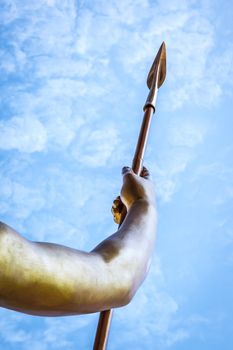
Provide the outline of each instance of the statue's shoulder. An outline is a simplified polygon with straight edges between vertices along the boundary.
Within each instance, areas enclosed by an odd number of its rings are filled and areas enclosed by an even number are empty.
[[[0,221],[0,233],[2,233],[8,230],[10,227],[4,223]]]
[[[0,221],[0,234],[1,236],[6,234],[10,234],[19,235],[17,231],[16,231],[11,227],[4,223]]]

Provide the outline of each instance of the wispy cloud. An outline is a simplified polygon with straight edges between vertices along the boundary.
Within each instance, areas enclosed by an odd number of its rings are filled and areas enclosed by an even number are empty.
[[[143,286],[138,292],[135,298],[130,305],[123,309],[116,310],[114,318],[118,321],[121,326],[113,328],[115,341],[112,345],[113,350],[123,346],[130,348],[134,346],[135,350],[144,347],[147,349],[165,349],[174,347],[180,343],[186,341],[191,337],[195,327],[199,325],[205,328],[210,325],[209,319],[199,314],[192,314],[184,317],[180,317],[181,309],[182,305],[179,305],[178,301],[166,292],[166,279],[159,267],[160,261],[157,256],[153,263],[149,276]],[[135,330],[137,330],[137,340],[135,343]],[[121,337],[116,335],[120,333]]]
[[[115,58],[125,70],[125,74],[130,74],[137,82],[138,76],[142,76],[155,53],[155,47],[160,44],[161,38],[166,41],[168,48],[168,69],[169,75],[167,81],[169,92],[165,95],[166,105],[175,109],[191,102],[197,105],[213,105],[222,94],[222,88],[224,83],[229,80],[231,68],[229,64],[222,64],[225,60],[231,63],[231,55],[229,55],[230,45],[216,55],[216,39],[217,33],[213,23],[211,9],[201,3],[184,1],[180,3],[170,2],[165,4],[160,1],[153,4],[147,1],[130,2],[114,1],[107,5],[101,2],[93,6],[91,11],[83,11],[84,24],[80,22],[78,47],[82,47],[82,54],[88,55],[101,52],[107,53],[112,50],[119,54]],[[93,37],[93,28],[98,29]],[[80,44],[80,41],[85,43],[85,46]],[[218,69],[221,61],[221,69]],[[105,41],[101,40],[104,35]],[[111,31],[111,35],[106,34]]]
[[[77,348],[77,346],[81,348],[90,348],[92,343],[92,329],[96,320],[95,314],[86,316],[63,318],[62,319],[56,318],[41,318],[37,319],[36,325],[35,329],[31,327],[31,323],[29,317],[24,315],[5,310],[1,310],[1,319],[0,323],[1,327],[0,332],[0,338],[5,346],[11,346],[20,350],[23,349],[30,350],[32,347],[37,350],[60,349],[68,348],[72,350]],[[88,334],[90,338],[84,336]]]
[[[187,120],[180,120],[172,121],[168,127],[168,140],[171,145],[177,147],[187,147],[191,148],[201,144],[203,141],[205,134],[204,126],[199,124],[193,120],[189,120],[185,119]]]
[[[83,164],[90,167],[94,167],[105,166],[115,152],[117,153],[117,147],[119,142],[118,131],[114,125],[104,125],[101,129],[97,130],[89,127],[84,128],[80,131],[80,135],[72,145],[72,153],[75,159],[76,159]]]
[[[1,138],[0,141],[0,149],[7,150],[16,149],[22,152],[30,153],[39,151],[43,151],[46,147],[47,139],[47,133],[44,127],[40,121],[36,118],[31,116],[26,116],[24,117],[14,117],[9,120],[4,121],[0,121]]]
[[[152,161],[149,165],[155,175],[157,194],[160,199],[165,202],[169,202],[172,198],[173,194],[178,190],[180,175],[186,171],[188,167],[196,157],[196,150],[204,141],[206,131],[206,127],[203,122],[191,120],[192,119],[181,117],[183,118],[176,118],[176,121],[171,121],[166,127],[165,139],[163,143],[165,148],[161,149],[157,157],[157,161]]]
[[[21,182],[15,181],[8,177],[0,176],[2,186],[0,190],[0,211],[2,215],[5,214],[12,215],[17,218],[21,220],[25,219],[34,212],[39,210],[44,207],[45,204],[44,199],[40,191],[36,189],[31,186],[27,186]]]
[[[160,94],[159,107],[175,116],[173,121],[165,121],[166,127],[158,154],[148,149],[148,165],[155,177],[158,196],[163,202],[171,202],[180,187],[181,181],[205,143],[208,126],[192,115],[187,118],[180,117],[174,112],[185,107],[203,106],[211,108],[226,95],[226,87],[232,86],[232,45],[225,41],[219,50],[218,29],[212,3],[197,1],[152,1],[148,0],[72,1],[41,0],[36,2],[15,0],[4,0],[0,6],[0,20],[4,27],[1,33],[0,70],[2,78],[0,104],[0,149],[2,153],[0,183],[0,213],[31,239],[52,241],[89,250],[109,233],[116,229],[110,222],[111,199],[118,194],[121,183],[119,164],[129,161],[132,151],[132,141],[136,134],[135,118],[138,112],[138,106],[144,93],[146,73],[161,42],[166,41],[168,53],[168,72],[166,82]],[[207,325],[209,320],[202,315],[182,315],[182,302],[168,292],[163,269],[157,259],[152,268],[152,273],[129,307],[117,311],[113,325],[114,342],[111,349],[121,347],[154,349],[156,344],[158,349],[171,348],[191,337],[193,324]],[[43,350],[61,348],[90,348],[96,319],[92,316],[60,319],[38,319],[1,310],[0,332],[3,343],[18,349],[28,349]],[[232,174],[231,168],[226,169],[218,161],[197,167],[190,178],[190,193],[202,177],[218,176],[220,183],[226,182]],[[221,185],[214,193],[215,205],[219,207],[232,199],[232,186]],[[135,328],[140,336],[140,341],[135,346]],[[231,241],[232,236],[230,230],[225,239]],[[118,330],[120,324],[121,329],[120,338]]]
[[[25,342],[30,341],[31,337],[31,335],[26,332],[26,330],[18,328],[18,324],[21,320],[23,316],[17,315],[12,315],[9,317],[2,317],[0,323],[1,327],[0,328],[0,335],[2,339],[6,342],[15,343],[21,344]],[[6,315],[8,311],[2,311],[2,316]]]

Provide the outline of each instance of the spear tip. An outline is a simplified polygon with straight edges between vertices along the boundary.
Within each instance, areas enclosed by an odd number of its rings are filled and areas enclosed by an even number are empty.
[[[152,86],[154,81],[155,74],[159,73],[158,80],[158,88],[162,85],[165,79],[166,75],[166,45],[164,41],[163,41],[155,58],[148,75],[147,80],[147,85],[150,90]],[[158,70],[159,67],[159,72]]]

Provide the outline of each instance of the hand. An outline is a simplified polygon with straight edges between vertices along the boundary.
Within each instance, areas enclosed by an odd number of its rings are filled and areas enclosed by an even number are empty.
[[[136,175],[132,170],[132,169],[128,167],[124,167],[122,170],[123,178],[123,184],[121,192],[121,197],[119,196],[114,200],[112,208],[112,213],[115,221],[118,225],[121,220],[121,213],[124,205],[127,209],[127,212],[134,202],[140,199],[144,199],[150,203],[154,203],[155,199],[154,187],[149,179],[149,172],[144,166],[140,175],[140,176]]]

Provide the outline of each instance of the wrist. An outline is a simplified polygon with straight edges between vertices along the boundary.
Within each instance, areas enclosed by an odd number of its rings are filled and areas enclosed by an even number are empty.
[[[137,206],[146,207],[144,208],[149,207],[154,207],[154,208],[156,207],[155,203],[155,199],[151,200],[153,199],[143,198],[139,198],[135,200],[131,205],[129,209],[134,206]]]

